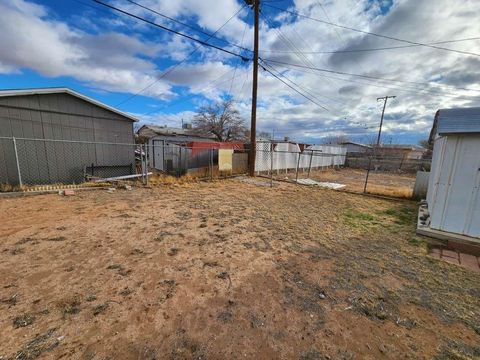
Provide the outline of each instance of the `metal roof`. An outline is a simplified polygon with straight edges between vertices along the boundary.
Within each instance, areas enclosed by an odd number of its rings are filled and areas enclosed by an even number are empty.
[[[158,135],[195,135],[191,129],[176,128],[164,126],[152,125],[143,125],[142,128],[149,129],[156,133]]]
[[[480,107],[473,107],[471,108],[462,108],[442,109],[438,110],[435,116],[434,122],[430,136],[431,141],[436,134],[440,135],[468,133],[480,133]]]
[[[206,135],[197,133],[194,129],[190,129],[176,128],[164,126],[152,125],[143,125],[137,132],[138,134],[146,132],[144,130],[149,130],[157,135],[164,136],[184,136],[200,138],[207,139],[212,139],[216,138],[212,135]]]
[[[350,141],[343,141],[345,142],[340,142],[339,145],[347,145],[349,144],[361,147],[370,148],[372,147],[369,145],[364,144]]]
[[[81,99],[95,105],[115,113],[136,122],[138,121],[138,119],[128,114],[107,105],[70,89],[62,87],[63,88],[40,88],[22,89],[0,90],[0,97],[19,96],[30,95],[53,94],[65,93]]]
[[[406,144],[379,144],[378,148],[390,149],[399,150],[426,150],[425,148],[418,145]],[[377,146],[375,144],[375,147],[378,147]]]

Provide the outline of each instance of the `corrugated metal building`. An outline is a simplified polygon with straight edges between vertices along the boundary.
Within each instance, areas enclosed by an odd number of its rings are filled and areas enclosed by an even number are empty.
[[[12,90],[0,91],[0,183],[18,184],[19,180],[12,137],[16,137],[17,154],[23,182],[27,184],[75,183],[82,182],[85,166],[115,166],[124,167],[123,172],[131,173],[129,166],[134,168],[135,158],[133,146],[121,146],[120,144],[134,144],[133,122],[137,120],[133,117],[67,88],[46,88],[40,89]]]
[[[429,140],[434,143],[433,156],[427,195],[428,210],[430,215],[430,228],[432,229],[480,238],[480,108],[469,108],[445,109],[437,111]]]

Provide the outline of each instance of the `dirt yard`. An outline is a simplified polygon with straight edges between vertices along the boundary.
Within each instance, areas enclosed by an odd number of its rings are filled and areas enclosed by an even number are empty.
[[[220,182],[117,191],[113,193],[99,190],[78,193],[72,197],[45,195],[0,200],[0,359],[380,359],[475,359],[480,357],[480,274],[428,257],[425,240],[414,235],[416,203],[402,200],[392,201],[282,183],[274,188],[229,180]]]
[[[392,196],[404,198],[408,198],[412,196],[416,175],[411,173],[403,173],[376,171],[370,171],[367,192],[374,194]],[[346,185],[345,189],[351,191],[363,193],[366,175],[366,170],[346,168],[339,168],[337,169],[330,169],[322,171],[312,171],[309,177],[315,180],[325,182],[334,182]],[[307,178],[308,172],[299,172],[299,178]]]

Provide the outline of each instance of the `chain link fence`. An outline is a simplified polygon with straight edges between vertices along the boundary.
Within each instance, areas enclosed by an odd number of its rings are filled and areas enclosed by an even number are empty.
[[[257,145],[256,168],[257,175],[269,177],[273,180],[279,180],[308,185],[317,185],[328,188],[339,189],[356,192],[408,198],[412,197],[416,179],[417,171],[429,172],[431,163],[431,158],[413,158],[406,152],[398,156],[370,153],[347,153],[345,148],[340,146],[319,145],[305,146],[302,150],[298,144],[280,144],[272,142],[262,142]]]
[[[134,144],[109,143],[78,141],[19,138],[11,138],[1,137],[0,142],[0,182],[2,189],[19,188],[37,185],[54,184],[81,184],[88,181],[95,181],[99,179],[104,179],[142,175],[142,151],[140,145]]]
[[[248,152],[243,149],[234,149],[227,146],[219,148],[197,146],[191,147],[181,144],[164,146],[160,145],[132,144],[22,138],[0,137],[0,191],[12,191],[26,189],[41,185],[68,185],[132,179],[141,179],[145,185],[148,181],[148,174],[152,175],[156,174],[178,176],[188,175],[198,178],[208,178],[223,177],[239,174],[245,174],[248,170]]]
[[[190,146],[186,144],[179,143],[166,145],[160,144],[155,144],[145,145],[147,149],[147,162],[150,170],[169,175],[177,176],[189,175],[198,178],[206,178],[223,177],[242,174],[246,174],[248,170],[248,151],[242,148],[236,148],[227,144],[213,148],[210,144]]]
[[[0,137],[0,191],[10,191],[38,185],[55,185],[80,184],[129,179],[139,179],[147,184],[149,174],[169,175],[178,177],[188,175],[196,178],[209,179],[244,174],[248,172],[248,149],[234,144],[218,143],[215,147],[210,144],[190,146],[186,143],[170,144],[132,144]],[[417,171],[429,171],[431,159],[410,159],[406,153],[401,156],[387,156],[383,154],[347,154],[345,147],[325,145],[303,145],[287,142],[262,141],[257,143],[255,169],[256,175],[269,177],[271,181],[278,180],[310,184],[312,179],[316,185],[351,191],[403,197],[411,197],[414,186]]]

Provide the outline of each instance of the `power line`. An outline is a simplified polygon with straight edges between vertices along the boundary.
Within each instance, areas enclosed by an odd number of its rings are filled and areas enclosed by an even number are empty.
[[[234,74],[232,78],[232,81],[230,86],[229,93],[231,93],[233,85],[233,80],[234,80],[238,65],[239,65],[240,61],[240,59],[235,65],[235,69]],[[243,46],[244,40],[245,35],[248,24],[246,20],[242,36],[241,42],[241,46]],[[247,14],[247,20],[248,18],[248,12]],[[245,5],[241,8],[243,9],[243,8]]]
[[[115,105],[118,106],[134,98],[157,83],[163,78],[175,70],[179,66],[185,62],[194,54],[199,50],[199,47],[195,47],[195,49],[191,52],[179,62],[165,71],[154,81],[136,93],[130,96],[117,104]],[[212,34],[210,34],[208,38],[203,41],[207,42],[217,33],[223,28],[236,16],[243,10],[245,6],[243,6],[237,11],[223,24]],[[232,82],[233,84],[233,77]]]
[[[237,53],[231,51],[212,44],[209,44],[204,41],[195,38],[191,36],[169,28],[154,22],[131,13],[111,5],[103,2],[99,0],[91,0],[104,6],[121,13],[159,28],[172,33],[188,39],[192,41],[200,44],[204,46],[213,48],[220,51],[240,58],[245,61],[249,61],[251,59]]]
[[[317,0],[317,2],[320,6],[322,10],[325,15],[326,19],[330,22],[331,22],[331,20],[326,10],[322,4],[320,0]],[[339,32],[335,27],[334,30],[337,36],[340,41],[341,42],[345,43],[344,39],[342,37]],[[359,62],[354,56],[353,59],[353,60],[362,71],[365,72],[365,70]]]
[[[221,75],[217,78],[213,80],[206,86],[200,89],[198,92],[199,93],[207,92],[208,91],[215,86],[219,86],[220,85],[231,81],[231,79],[229,78],[219,82],[218,81],[226,75],[232,72],[233,70],[232,68]],[[146,113],[142,114],[144,116],[149,115],[155,112],[169,108],[173,106],[175,106],[185,102],[194,97],[198,95],[196,93],[188,95],[182,98],[182,100],[171,103],[158,109],[155,109]]]
[[[273,65],[264,63],[267,65],[273,70],[277,72],[281,76],[288,81],[296,86],[304,92],[313,97],[314,99],[319,100],[318,97],[323,97],[333,102],[336,102],[342,105],[346,105],[344,103],[340,101],[321,94],[315,94],[311,92],[314,91],[304,85],[300,85],[289,78],[274,67]]]
[[[304,94],[300,91],[292,86],[264,66],[268,66],[269,65],[262,66],[264,65],[260,65],[263,69],[269,73],[277,79],[296,92],[300,95],[316,105],[323,109],[327,111],[329,111],[328,109],[311,98]]]
[[[344,75],[359,77],[369,79],[401,83],[406,83],[420,85],[426,85],[430,86],[434,85],[443,86],[447,86],[457,90],[471,91],[480,92],[480,89],[457,88],[450,85],[444,84],[427,83],[410,81],[384,78],[374,76],[359,74],[344,72],[335,70],[319,68],[317,67],[312,67],[299,64],[295,64],[277,60],[265,58],[261,60],[280,64],[287,65],[300,68],[304,68],[317,71],[337,74]]]
[[[394,46],[373,48],[361,49],[344,50],[326,51],[303,51],[304,54],[330,54],[345,53],[368,52],[387,50],[399,49],[403,49],[407,48],[418,47],[422,45],[403,45],[401,46]],[[428,45],[442,44],[451,43],[462,42],[467,41],[480,40],[480,37],[471,37],[473,38],[468,38],[452,40],[443,41],[428,43]],[[293,53],[293,51],[283,50],[278,50],[273,49],[269,50],[260,50],[264,52],[277,53]]]
[[[135,1],[131,0],[125,0],[128,2],[146,10],[156,14],[166,19],[181,25],[192,30],[207,36],[210,40],[212,38],[221,41],[226,42],[227,44],[240,49],[246,51],[252,52],[252,50],[246,48],[241,45],[234,44],[225,39],[214,36],[218,31],[218,30],[213,33],[209,33],[199,28],[173,18],[159,12],[153,9],[143,5]],[[243,5],[236,13],[237,14],[247,5]],[[226,22],[228,22],[232,19],[230,19]]]
[[[391,89],[395,90],[409,93],[413,92],[421,94],[430,93],[436,95],[440,95],[444,96],[469,100],[475,99],[475,97],[468,97],[456,95],[452,95],[444,94],[437,92],[430,91],[426,89],[422,89],[409,87],[405,87],[405,86],[401,88],[397,87],[387,86],[384,84],[356,81],[358,80],[347,79],[339,77],[323,75],[310,71],[304,70],[306,69],[291,68],[286,65],[279,65],[290,70],[295,71],[303,72],[309,74],[335,79],[350,83],[355,83],[370,86],[387,89]],[[366,81],[374,81],[372,80],[366,79]],[[442,90],[441,88],[437,90]]]
[[[289,39],[283,33],[280,29],[275,27],[265,15],[264,14],[263,19],[268,23],[269,27],[276,31],[280,39],[286,43],[289,48],[294,49],[293,53],[300,59],[300,61],[306,65],[314,67],[314,64],[310,61],[306,55],[302,53],[294,43]],[[331,81],[327,79],[330,83],[331,83]]]
[[[269,7],[300,17],[312,20],[321,23],[340,28],[345,29],[364,34],[392,40],[407,43],[413,45],[422,46],[432,48],[439,50],[447,51],[452,52],[468,55],[480,57],[480,54],[464,51],[447,48],[442,47],[434,45],[407,40],[391,36],[384,35],[362,30],[338,24],[331,22],[318,19],[293,11],[275,6],[276,5],[265,4],[265,6]]]

